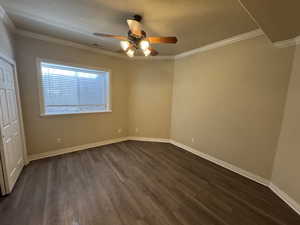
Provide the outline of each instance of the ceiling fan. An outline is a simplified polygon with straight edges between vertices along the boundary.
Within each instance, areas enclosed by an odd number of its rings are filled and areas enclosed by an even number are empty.
[[[150,56],[148,55],[154,56],[158,55],[158,53],[154,48],[149,45],[152,44],[157,44],[164,43],[173,44],[177,43],[177,38],[175,37],[147,37],[146,33],[142,28],[141,22],[142,18],[142,16],[138,15],[134,15],[133,19],[127,19],[127,23],[129,27],[129,29],[128,36],[113,35],[109,34],[99,33],[94,33],[94,35],[102,37],[112,38],[120,40],[120,44],[123,51],[130,57],[134,57],[135,54],[138,49],[142,50],[142,51],[145,56]]]

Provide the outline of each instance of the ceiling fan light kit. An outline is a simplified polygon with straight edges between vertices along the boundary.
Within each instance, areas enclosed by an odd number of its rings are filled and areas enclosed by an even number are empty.
[[[150,46],[149,41],[145,40],[141,40],[139,44],[140,47],[143,51],[147,50]]]
[[[144,50],[143,52],[146,57],[150,55],[151,54],[151,50],[149,49]]]
[[[129,57],[134,57],[136,51],[141,49],[144,55],[145,56],[154,56],[158,55],[158,53],[155,49],[150,46],[150,43],[155,44],[166,43],[173,44],[177,43],[177,38],[175,37],[148,37],[146,36],[146,32],[142,30],[142,26],[140,22],[141,22],[142,18],[140,15],[134,15],[133,19],[127,19],[127,23],[129,27],[128,37],[124,36],[114,35],[99,33],[94,33],[94,35],[102,37],[107,37],[116,39],[120,40],[120,45],[122,49],[127,55]]]
[[[135,52],[134,49],[131,48],[126,51],[127,56],[131,58],[134,57]]]
[[[120,45],[122,49],[126,52],[129,48],[130,46],[130,42],[126,40],[122,40],[121,42],[120,40]]]
[[[141,49],[143,52],[145,56],[149,56],[151,53],[150,48],[149,50],[150,45],[149,41],[145,40],[146,39],[136,40],[136,37],[135,39],[131,39],[131,41],[127,40],[122,40],[120,41],[120,45],[122,49],[129,57],[133,57],[136,50]]]

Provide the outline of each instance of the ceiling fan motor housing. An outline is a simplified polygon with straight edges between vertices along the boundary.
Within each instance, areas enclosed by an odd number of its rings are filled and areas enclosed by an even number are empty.
[[[158,54],[158,52],[152,47],[150,47],[150,44],[159,44],[164,43],[173,44],[177,43],[177,38],[175,37],[147,37],[146,32],[142,30],[142,24],[140,23],[143,19],[141,15],[134,15],[133,18],[129,19],[126,20],[129,30],[127,37],[126,36],[101,33],[95,33],[93,34],[97,36],[116,39],[120,41],[121,48],[126,52],[129,57],[133,57],[134,55],[135,49],[141,49],[144,53],[145,56],[151,55],[154,56]]]
[[[128,39],[135,48],[138,48],[139,44],[142,40],[146,39],[146,32],[142,30],[142,32],[141,30],[142,34],[143,35],[139,36],[134,35],[129,29],[128,35]]]
[[[139,22],[143,21],[142,20],[142,16],[137,14],[133,16],[134,20],[135,20]]]

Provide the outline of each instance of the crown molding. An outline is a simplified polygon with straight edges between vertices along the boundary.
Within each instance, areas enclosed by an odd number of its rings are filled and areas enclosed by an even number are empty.
[[[300,36],[298,36],[296,37],[291,39],[280,41],[278,41],[273,43],[275,47],[282,48],[293,46],[298,45],[300,44]]]
[[[127,57],[127,56],[116,53],[110,51],[99,49],[94,48],[89,46],[61,39],[52,37],[45,35],[39,34],[24,30],[18,29],[14,32],[21,36],[28,37],[44,41],[58,44],[66,46],[90,51],[106,55],[124,59],[129,60],[171,60],[183,58],[187,56],[217,48],[221,47],[238,42],[244,40],[250,39],[258,36],[265,35],[260,29],[256,30],[246,33],[242,34],[220,41],[211,44],[195,49],[172,56],[171,55],[165,56],[146,57],[142,56],[136,56],[132,58]]]
[[[198,53],[203,52],[221,47],[245,40],[257,37],[258,36],[265,35],[261,28],[256,30],[234,36],[230,38],[226,39],[194,49],[175,55],[158,56],[152,57],[154,56],[143,57],[145,56],[137,56],[130,58],[125,55],[118,53],[101,49],[94,48],[87,45],[81,44],[71,41],[64,40],[59,38],[55,38],[50,36],[31,32],[25,30],[17,29],[12,21],[8,16],[5,10],[0,6],[0,20],[3,20],[4,24],[13,32],[19,35],[36,39],[54,43],[62,45],[76,48],[90,51],[101,54],[124,59],[129,60],[174,60],[179,59]],[[298,37],[286,40],[275,42],[272,44],[276,47],[281,48],[293,46],[300,44],[300,35]],[[49,21],[39,18],[39,21],[50,25]],[[20,12],[9,9],[9,12],[14,13],[20,14]],[[54,25],[58,27],[63,27],[65,30],[65,26],[61,26],[61,24],[55,23]],[[83,33],[77,29],[70,29],[70,30]],[[28,17],[29,15],[21,13],[23,17],[24,16]],[[32,16],[29,17],[32,18]]]
[[[87,45],[81,44],[74,42],[52,37],[51,36],[39,34],[24,30],[19,29],[14,32],[22,36],[30,37],[36,39],[54,43],[62,45],[81,49],[88,50],[98,53],[115,57],[122,58],[128,60],[163,60],[174,59],[174,56],[154,56],[156,57],[150,56],[146,57],[142,56],[136,56],[130,59],[128,56],[118,53],[101,49],[94,48]],[[88,32],[77,27],[72,27],[65,25],[67,24],[62,24],[56,21],[50,21],[42,17],[37,17],[21,11],[10,8],[7,8],[7,12],[12,14],[19,15],[25,18],[28,18],[32,20],[37,21],[46,25],[58,27],[58,28],[85,35],[85,36],[94,37],[94,35],[92,35]]]
[[[150,56],[146,57],[142,56],[137,56],[130,58],[125,55],[101,49],[94,48],[86,45],[70,41],[52,37],[51,36],[35,33],[28,31],[14,28],[14,33],[18,35],[48,42],[58,44],[65,46],[72,47],[89,51],[101,54],[119,58],[128,60],[132,61],[137,60],[174,60],[179,59],[198,53],[207,51],[218,48],[238,42],[245,40],[254,38],[265,34],[259,29],[246,33],[242,34],[220,41],[198,48],[185,52],[176,55],[158,56]],[[298,45],[300,44],[300,36],[292,39],[273,43],[274,46],[280,48],[288,47]],[[5,14],[5,11],[0,7],[0,18],[3,18],[3,10]]]
[[[151,56],[147,57],[141,56],[136,56],[132,58],[130,58],[124,55],[101,49],[94,48],[86,45],[70,41],[52,37],[51,36],[35,33],[29,31],[18,29],[16,31],[15,29],[15,34],[25,37],[27,37],[48,42],[57,44],[69,47],[72,47],[97,53],[110,56],[124,59],[129,60],[165,60],[174,59],[174,56],[154,56],[156,57]]]
[[[238,35],[235,36],[227,39],[221,40],[223,41],[218,41],[214,43],[206,45],[202,47],[198,48],[185,52],[178,54],[175,57],[175,59],[179,59],[182,58],[198,53],[203,52],[221,47],[235,43],[240,41],[254,38],[258,36],[264,35],[263,31],[261,29],[257,29],[249,32]]]
[[[91,47],[85,45],[70,41],[52,37],[51,36],[35,33],[29,31],[18,29],[15,32],[15,34],[25,37],[29,37],[30,38],[44,41],[61,45],[69,47],[72,47],[84,50],[93,51],[91,52],[99,53],[105,55],[121,58],[126,59],[129,57],[125,56],[124,56],[120,54],[109,51],[104,50]]]
[[[0,20],[2,20],[4,24],[4,26],[5,24],[7,28],[13,32],[15,32],[16,28],[14,24],[10,18],[8,16],[6,12],[0,4]]]
[[[8,24],[11,24],[14,32],[18,35],[49,42],[58,44],[66,46],[90,51],[101,54],[128,60],[174,60],[178,59],[194,54],[225,46],[237,42],[244,40],[250,39],[264,34],[262,30],[260,29],[255,30],[242,34],[220,41],[188,51],[176,55],[156,56],[150,56],[146,57],[142,56],[137,56],[130,58],[125,55],[118,53],[101,49],[94,48],[87,45],[81,44],[75,42],[40,34],[31,32],[26,30],[16,29],[10,19],[6,16]],[[34,18],[30,15],[26,14],[23,12],[17,11],[12,9],[8,9],[9,12],[13,14],[17,14],[27,18],[30,18],[46,24],[66,29],[66,27],[61,24],[52,21],[51,23],[43,18]],[[87,34],[89,32],[84,32],[81,30],[76,29],[72,27],[73,28],[68,28],[68,30],[79,33]],[[0,16],[2,10],[2,14],[6,14],[2,7],[0,10]]]
[[[85,30],[78,27],[71,26],[68,24],[64,24],[66,23],[59,22],[54,19],[55,20],[50,20],[46,18],[39,16],[30,14],[24,11],[15,9],[14,8],[6,7],[6,12],[10,14],[11,15],[16,15],[20,17],[25,19],[25,18],[33,21],[38,22],[44,25],[45,26],[52,26],[57,28],[84,35],[89,37],[93,37],[95,36],[91,34],[92,33]]]

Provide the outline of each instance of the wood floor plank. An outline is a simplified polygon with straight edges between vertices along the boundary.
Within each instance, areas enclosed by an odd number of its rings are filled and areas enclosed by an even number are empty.
[[[300,217],[269,189],[217,165],[183,150],[171,144],[133,141],[127,141],[32,162],[25,168],[12,193],[8,196],[0,197],[0,225],[148,225],[300,225]]]

